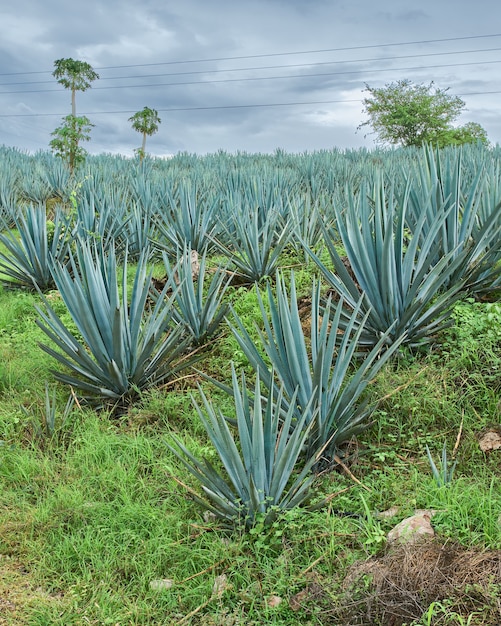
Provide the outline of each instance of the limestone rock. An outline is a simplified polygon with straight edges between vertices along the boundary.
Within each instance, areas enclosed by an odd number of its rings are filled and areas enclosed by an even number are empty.
[[[432,513],[428,511],[424,511],[403,520],[390,531],[387,536],[387,540],[389,544],[394,543],[415,543],[427,539],[433,538],[435,534],[430,522]]]
[[[499,428],[491,428],[483,432],[479,438],[479,445],[480,449],[484,452],[489,452],[501,449],[501,427]]]

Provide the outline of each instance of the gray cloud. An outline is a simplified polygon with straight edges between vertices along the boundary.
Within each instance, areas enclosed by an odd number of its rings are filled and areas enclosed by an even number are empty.
[[[90,90],[77,96],[77,111],[88,115],[94,124],[91,142],[85,146],[92,152],[120,152],[130,155],[141,139],[131,128],[127,117],[146,106],[158,109],[162,122],[159,132],[148,140],[147,148],[155,155],[183,151],[205,153],[218,150],[270,152],[278,148],[297,151],[374,145],[371,137],[366,139],[355,129],[363,119],[361,102],[365,83],[377,86],[406,77],[419,83],[434,80],[439,87],[450,87],[452,93],[500,91],[499,65],[485,61],[501,61],[500,51],[472,52],[481,48],[501,47],[501,37],[394,46],[382,44],[414,42],[494,33],[492,24],[500,23],[501,9],[489,0],[457,1],[453,10],[434,0],[422,0],[419,7],[407,0],[362,1],[302,0],[186,0],[176,4],[159,0],[146,0],[140,4],[127,0],[94,0],[70,5],[64,0],[20,0],[0,13],[0,142],[29,150],[47,149],[51,132],[60,122],[60,116],[69,113],[70,97],[51,76],[55,58],[74,57],[91,63],[101,75]],[[492,141],[501,142],[501,123],[497,114],[499,94],[464,97],[468,110],[463,121],[477,121],[485,126]],[[469,51],[455,56],[391,59],[397,55]],[[479,65],[436,66],[477,61]],[[257,106],[282,103],[281,107]],[[331,104],[295,104],[322,102]]]

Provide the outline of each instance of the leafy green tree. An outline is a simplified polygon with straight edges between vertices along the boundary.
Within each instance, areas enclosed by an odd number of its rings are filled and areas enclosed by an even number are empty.
[[[80,146],[81,141],[90,141],[90,130],[93,125],[86,116],[79,117],[72,115],[67,115],[63,120],[63,124],[50,134],[55,138],[50,141],[50,146],[54,153],[68,163],[70,172],[73,173],[75,167],[84,162],[87,151]]]
[[[470,122],[462,126],[456,128],[452,128],[446,131],[439,137],[437,142],[440,147],[447,145],[460,145],[470,143],[477,143],[479,142],[485,145],[489,145],[489,140],[486,131],[480,124],[474,122]]]
[[[142,147],[135,150],[135,151],[139,156],[141,162],[145,155],[146,137],[151,136],[157,132],[161,121],[156,110],[148,107],[144,107],[143,110],[136,112],[128,121],[132,122],[132,128],[138,132],[142,133]]]
[[[440,147],[480,141],[488,143],[486,132],[479,124],[471,123],[459,128],[454,128],[453,123],[465,109],[465,103],[460,97],[449,94],[447,89],[436,88],[433,81],[428,84],[413,84],[408,78],[377,88],[366,85],[365,91],[370,94],[362,101],[369,118],[358,127],[360,129],[366,126],[372,127],[379,143],[407,146],[419,146],[425,143],[431,143]]]
[[[76,91],[86,91],[94,80],[98,79],[99,75],[95,72],[89,63],[69,58],[65,58],[54,61],[55,68],[52,74],[64,88],[71,90],[72,96],[72,115],[76,117]]]

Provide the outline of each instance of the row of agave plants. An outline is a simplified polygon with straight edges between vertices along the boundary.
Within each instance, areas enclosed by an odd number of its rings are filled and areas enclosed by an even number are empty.
[[[402,348],[416,349],[432,341],[449,321],[452,306],[459,298],[497,292],[501,286],[501,175],[493,162],[485,159],[474,172],[466,171],[462,150],[439,154],[427,148],[416,161],[409,161],[407,175],[391,181],[383,169],[360,179],[355,187],[346,182],[315,196],[305,190],[279,194],[269,180],[251,179],[254,184],[246,189],[237,174],[229,180],[225,193],[200,192],[195,183],[179,181],[159,194],[144,175],[136,179],[136,203],[116,189],[109,197],[95,188],[92,194],[82,185],[65,206],[56,206],[49,217],[44,206],[4,207],[4,229],[1,235],[0,268],[7,286],[37,289],[41,293],[57,287],[72,321],[66,324],[43,294],[37,322],[48,340],[41,346],[60,365],[54,376],[97,405],[123,405],[149,387],[173,380],[181,371],[192,367],[224,323],[230,329],[257,376],[253,389],[233,368],[231,382],[212,380],[234,399],[236,421],[227,419],[201,390],[195,406],[226,471],[224,476],[205,460],[197,459],[181,441],[173,437],[169,446],[202,485],[206,497],[200,501],[222,519],[253,525],[257,515],[267,523],[281,510],[307,501],[316,472],[340,461],[344,443],[366,427],[373,409],[364,399],[364,390],[381,368]],[[293,275],[279,270],[280,259],[291,246],[318,270],[319,279],[312,285],[309,329],[302,321]],[[226,303],[225,293],[234,279],[249,284],[266,282],[264,291],[257,289],[263,326],[252,333]],[[161,263],[167,276],[163,288],[152,289],[153,262]],[[198,280],[193,275],[190,257],[192,249],[200,253]],[[215,272],[206,270],[209,254],[222,261]],[[318,199],[330,197],[329,210]]]
[[[237,193],[253,204],[266,205],[272,202],[286,203],[288,199],[306,195],[312,204],[318,204],[324,212],[331,203],[333,194],[346,183],[352,191],[357,191],[362,180],[370,179],[376,171],[384,171],[386,178],[399,186],[404,185],[410,170],[420,170],[423,157],[422,149],[372,150],[336,150],[299,154],[288,154],[278,151],[274,155],[219,152],[211,155],[199,156],[180,153],[171,159],[146,159],[142,162],[112,155],[89,156],[85,165],[72,177],[62,161],[46,151],[30,155],[11,148],[0,147],[0,211],[16,210],[19,205],[26,202],[42,204],[54,197],[66,201],[77,192],[80,200],[131,205],[136,203],[142,211],[148,210],[153,201],[159,210],[169,209],[169,195],[177,192],[177,187],[187,180],[196,187],[197,193],[207,204]],[[463,182],[468,185],[479,169],[491,169],[499,166],[501,151],[499,147],[488,149],[478,146],[463,146],[461,152]],[[458,149],[450,149],[451,159],[456,160]]]

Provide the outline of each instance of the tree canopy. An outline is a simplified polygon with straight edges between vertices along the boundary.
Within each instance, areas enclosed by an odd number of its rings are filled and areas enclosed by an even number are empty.
[[[100,77],[93,69],[89,63],[71,58],[63,58],[54,61],[54,70],[52,74],[64,88],[71,90],[72,96],[72,115],[76,115],[75,106],[75,91],[84,91],[88,89],[93,81]]]
[[[63,118],[63,124],[50,134],[55,138],[50,141],[50,146],[55,155],[67,162],[71,173],[76,167],[85,161],[86,150],[80,146],[81,141],[90,141],[90,131],[93,125],[87,117],[78,117],[73,115],[69,115]]]
[[[453,124],[465,109],[465,102],[459,97],[448,93],[448,89],[436,88],[433,81],[428,84],[413,84],[408,78],[376,88],[367,85],[365,90],[370,95],[362,100],[368,118],[358,129],[368,126],[372,127],[379,143],[407,146],[419,146],[425,143],[431,143],[440,147],[480,141],[488,144],[486,131],[478,124],[472,122],[461,127],[454,127]]]
[[[71,58],[64,58],[53,61],[55,68],[52,75],[66,88],[71,90],[84,91],[91,86],[91,82],[99,78],[99,76],[93,69],[89,63]]]

